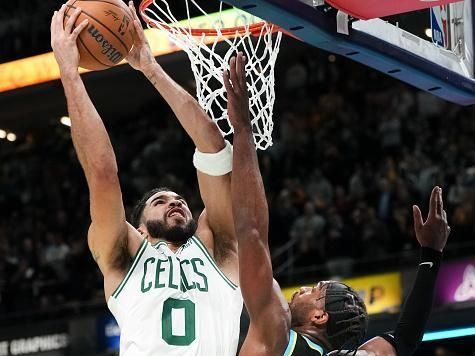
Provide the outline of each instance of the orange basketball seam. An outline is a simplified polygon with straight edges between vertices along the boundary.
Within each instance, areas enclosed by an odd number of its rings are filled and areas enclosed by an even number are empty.
[[[94,20],[108,30],[113,36],[117,38],[117,39],[123,46],[127,55],[129,51],[127,47],[123,41],[108,27],[103,23],[95,17],[90,14],[84,10],[82,10],[82,12]],[[67,6],[71,6],[70,7],[75,9],[77,8],[70,5]]]

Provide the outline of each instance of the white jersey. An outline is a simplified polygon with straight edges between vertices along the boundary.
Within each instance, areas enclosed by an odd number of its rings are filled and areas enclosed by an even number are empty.
[[[120,356],[235,356],[238,344],[240,320],[243,303],[240,289],[221,272],[203,244],[197,237],[192,237],[174,253],[168,247],[163,241],[154,246],[145,240],[140,247],[126,276],[108,300],[108,306],[118,323],[121,330],[120,345]]]

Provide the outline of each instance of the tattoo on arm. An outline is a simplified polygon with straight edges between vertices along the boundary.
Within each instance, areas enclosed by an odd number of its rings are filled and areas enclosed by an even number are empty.
[[[152,83],[152,85],[156,86],[157,82],[158,84],[157,80],[153,74],[149,75],[151,76],[147,76],[148,80]]]

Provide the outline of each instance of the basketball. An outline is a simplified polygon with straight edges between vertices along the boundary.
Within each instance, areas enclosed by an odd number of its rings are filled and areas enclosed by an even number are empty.
[[[128,7],[120,0],[69,0],[66,4],[67,8],[65,14],[64,23],[66,23],[73,11],[79,6],[82,11],[75,24],[75,26],[79,25],[84,19],[88,18],[88,23],[86,27],[80,34],[77,41],[80,57],[79,66],[91,70],[103,70],[114,66],[127,56],[133,44],[133,18]]]

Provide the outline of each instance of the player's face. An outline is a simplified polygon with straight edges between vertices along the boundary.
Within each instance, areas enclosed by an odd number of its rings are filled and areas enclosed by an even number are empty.
[[[307,324],[317,312],[324,312],[325,304],[326,282],[323,281],[312,287],[301,287],[298,291],[293,294],[289,305],[292,317],[292,324],[295,326]]]
[[[194,234],[197,226],[196,222],[193,218],[186,202],[181,196],[173,192],[158,192],[147,201],[144,211],[144,224],[150,238],[155,239],[163,239],[167,241],[179,244],[184,242]]]
[[[291,300],[289,304],[292,306],[293,305],[305,303],[314,304],[319,301],[324,304],[324,300],[326,288],[325,289],[326,282],[322,281],[316,285],[312,287],[306,286],[302,287],[292,295]]]
[[[157,193],[148,199],[146,203],[146,209],[144,209],[144,216],[145,220],[159,220],[170,226],[177,225],[183,225],[192,219],[192,215],[184,198],[173,192],[162,191]]]

